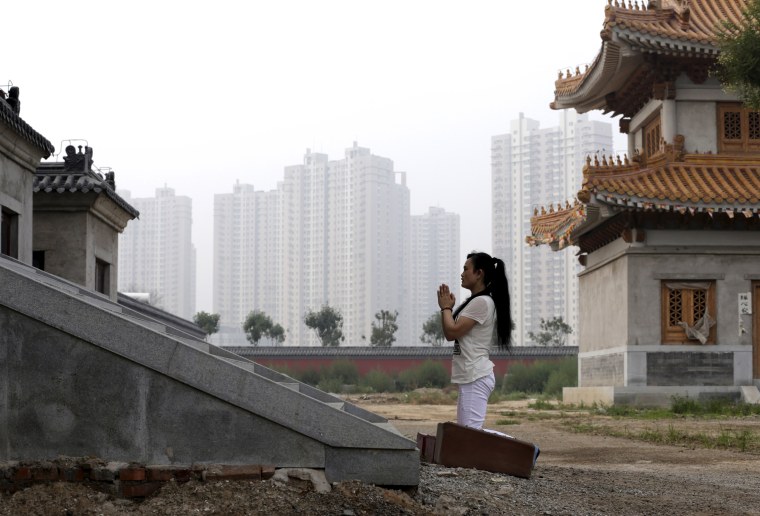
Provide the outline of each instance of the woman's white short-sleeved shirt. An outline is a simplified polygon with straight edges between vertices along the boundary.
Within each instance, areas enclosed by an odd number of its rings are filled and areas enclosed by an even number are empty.
[[[460,384],[469,383],[492,373],[494,365],[490,360],[489,355],[495,341],[496,319],[495,305],[491,297],[487,295],[481,295],[471,300],[456,317],[467,317],[477,322],[468,333],[458,339],[458,344],[455,344],[452,362],[452,372],[451,379],[452,383]]]

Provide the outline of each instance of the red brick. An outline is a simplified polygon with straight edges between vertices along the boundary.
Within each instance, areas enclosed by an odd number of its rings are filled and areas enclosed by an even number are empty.
[[[149,481],[169,481],[173,479],[182,482],[189,481],[191,477],[191,473],[189,469],[180,467],[164,466],[150,466],[146,468],[148,482]]]
[[[13,473],[10,479],[15,482],[29,480],[33,479],[32,478],[31,468],[21,466],[17,468]]]
[[[32,479],[35,481],[57,481],[59,477],[58,468],[52,465],[46,465],[44,466],[37,466],[31,468]]]
[[[81,482],[85,480],[88,476],[83,468],[79,466],[74,466],[72,467],[59,467],[59,480],[69,482]]]
[[[127,467],[129,468],[124,468],[119,471],[119,479],[122,481],[144,481],[146,478],[146,469],[141,467]]]
[[[121,484],[121,495],[128,498],[144,498],[158,491],[164,484],[164,482],[150,482],[130,483],[126,482]]]
[[[222,480],[261,480],[262,474],[262,467],[259,465],[246,465],[238,466],[212,465],[207,469],[205,479],[209,481]]]
[[[275,473],[275,466],[271,465],[265,465],[261,466],[261,476],[262,480],[264,480],[269,479],[273,477]]]
[[[171,480],[174,478],[174,470],[170,468],[158,467],[150,467],[150,466],[146,468],[146,477],[148,481],[161,481],[163,482]]]

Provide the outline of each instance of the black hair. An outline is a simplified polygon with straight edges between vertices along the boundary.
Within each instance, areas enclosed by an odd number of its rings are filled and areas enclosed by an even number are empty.
[[[482,270],[484,274],[484,283],[486,287],[484,291],[470,297],[458,309],[455,315],[471,300],[480,295],[490,295],[493,300],[496,309],[498,342],[500,347],[509,348],[511,341],[511,333],[514,326],[511,316],[509,288],[504,262],[500,259],[483,252],[472,252],[466,256],[472,261],[473,270]]]

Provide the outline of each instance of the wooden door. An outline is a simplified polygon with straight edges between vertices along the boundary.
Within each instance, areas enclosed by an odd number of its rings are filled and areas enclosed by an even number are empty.
[[[752,331],[753,353],[753,379],[760,379],[760,281],[752,281]]]

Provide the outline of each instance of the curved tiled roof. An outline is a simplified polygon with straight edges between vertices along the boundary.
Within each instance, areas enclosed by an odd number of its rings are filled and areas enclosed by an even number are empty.
[[[548,213],[537,214],[531,220],[531,236],[526,237],[526,243],[532,246],[543,244],[550,244],[556,241],[559,249],[566,247],[572,241],[570,239],[573,231],[586,221],[587,215],[587,207],[580,203],[573,206],[569,206],[565,208],[559,208],[555,211],[552,210]]]
[[[86,193],[91,191],[97,193],[105,193],[110,199],[134,218],[139,217],[139,212],[111,188],[107,182],[94,172],[69,172],[64,170],[62,163],[44,163],[37,169],[33,182],[33,193],[56,193],[60,194],[81,192]]]
[[[549,244],[560,249],[576,242],[579,234],[591,228],[591,212],[593,207],[595,219],[599,220],[598,215],[599,206],[606,205],[632,211],[653,211],[704,212],[708,213],[723,212],[732,217],[738,213],[750,218],[760,213],[760,158],[739,155],[687,154],[674,157],[662,152],[651,158],[645,167],[635,161],[623,163],[610,161],[591,165],[589,160],[583,170],[584,177],[582,189],[577,196],[583,204],[534,216],[531,220],[531,235],[526,240],[529,245]]]
[[[639,10],[610,4],[606,9],[605,29],[627,30],[638,33],[643,38],[650,37],[663,38],[676,41],[714,45],[716,41],[716,32],[724,21],[738,23],[747,4],[746,0],[663,0],[659,2],[662,7]]]
[[[42,191],[48,193],[54,192],[61,193],[66,191],[73,192],[81,192],[85,193],[89,191],[101,192],[104,188],[100,179],[84,174],[63,173],[65,174],[41,174],[35,177],[34,184],[34,193]]]
[[[4,100],[0,100],[0,121],[11,128],[28,142],[43,151],[43,159],[48,157],[55,151],[54,147],[46,138],[36,131],[13,111],[13,110]]]
[[[677,203],[701,209],[711,207],[718,209],[751,210],[760,209],[760,159],[749,159],[738,157],[730,159],[723,155],[707,155],[692,154],[684,156],[683,161],[673,162],[661,158],[646,168],[621,171],[607,170],[594,172],[591,168],[584,172],[584,188],[599,197],[614,198],[626,203]]]
[[[555,82],[555,99],[571,97],[581,92],[586,83],[604,77],[608,78],[619,69],[621,43],[639,50],[656,53],[689,56],[715,56],[718,51],[716,47],[716,35],[721,23],[727,21],[738,23],[747,4],[747,0],[661,0],[650,2],[651,7],[629,1],[609,0],[605,10],[605,18],[601,33],[602,47],[591,66],[582,72],[562,74]]]

